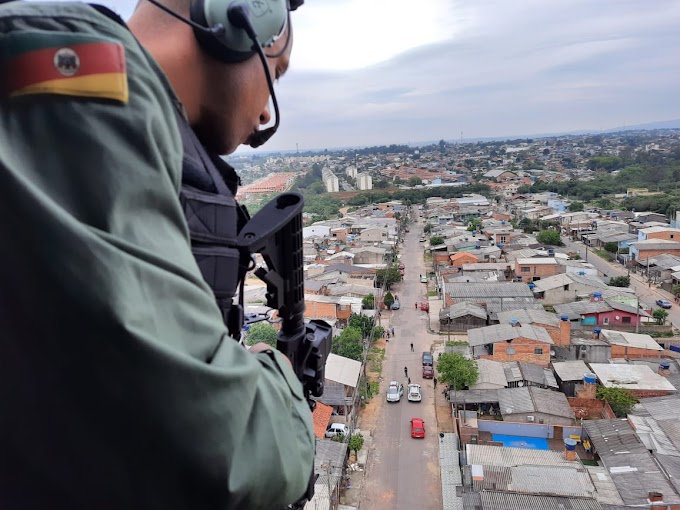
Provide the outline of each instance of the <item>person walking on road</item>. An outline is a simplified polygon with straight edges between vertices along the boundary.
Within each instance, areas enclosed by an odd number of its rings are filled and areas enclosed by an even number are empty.
[[[408,371],[407,367],[404,367],[405,378],[406,377],[408,377]]]
[[[391,333],[394,338],[395,333],[394,328],[394,327],[391,328]]]
[[[418,308],[418,304],[416,301],[415,306],[416,311]],[[677,298],[676,299],[677,301]]]
[[[433,379],[434,389],[436,389],[437,383],[437,379],[435,376]]]
[[[412,341],[410,344],[411,352],[414,352],[414,345]]]
[[[411,384],[411,380],[410,377],[407,377],[407,384],[409,385]]]

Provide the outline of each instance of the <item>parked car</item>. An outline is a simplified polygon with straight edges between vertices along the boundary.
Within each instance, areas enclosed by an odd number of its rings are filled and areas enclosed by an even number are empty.
[[[420,402],[422,400],[421,391],[421,386],[418,384],[409,384],[408,387],[408,396],[407,394],[408,401],[416,402]]]
[[[667,300],[663,299],[660,299],[656,301],[656,305],[662,308],[666,309],[670,309],[672,306],[671,302]]]
[[[339,434],[346,436],[350,435],[350,430],[348,426],[344,424],[340,423],[331,423],[327,428],[325,434],[325,438],[332,438]]]
[[[422,365],[434,366],[433,365],[433,357],[431,353],[427,351],[426,351],[422,353]]]
[[[419,240],[419,242],[425,242],[426,239],[423,237],[422,236]]]
[[[429,311],[429,302],[425,301],[420,303],[420,309],[423,311]]]
[[[402,384],[396,381],[391,381],[386,394],[386,398],[387,402],[399,402],[404,390]]]
[[[424,421],[419,418],[413,418],[410,420],[411,430],[411,438],[424,438],[425,434]]]
[[[400,308],[400,304],[399,300],[396,300],[392,303],[391,308],[393,310],[399,310]]]
[[[426,276],[422,275],[420,278],[420,282],[423,283],[427,283],[427,281],[428,281]]]
[[[428,365],[423,365],[422,370],[422,377],[425,379],[433,379],[434,375],[434,370],[432,366]]]

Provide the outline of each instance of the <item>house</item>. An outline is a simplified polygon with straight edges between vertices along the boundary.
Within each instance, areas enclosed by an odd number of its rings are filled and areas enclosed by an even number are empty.
[[[591,373],[591,371],[585,363],[581,360],[573,360],[575,361],[557,362],[553,362],[552,365],[560,391],[569,397],[576,397],[576,386],[583,382],[585,374]]]
[[[611,348],[611,358],[656,358],[663,354],[663,348],[649,335],[602,329],[600,333],[602,339],[610,344]]]
[[[464,251],[460,252],[457,252],[449,256],[451,261],[451,265],[455,268],[461,268],[465,265],[470,264],[474,264],[478,262],[478,257],[472,253]]]
[[[565,273],[552,276],[537,281],[533,283],[533,294],[543,305],[555,305],[575,301],[580,297],[585,297],[599,290],[606,289],[607,285],[599,278],[591,276],[587,277],[583,276]]]
[[[546,329],[556,345],[570,345],[571,323],[567,318],[558,319],[557,315],[546,311],[543,309],[528,309],[522,309],[499,312],[497,315],[499,323],[511,323],[514,318],[520,324],[530,324],[542,327]]]
[[[470,390],[480,390],[499,389],[506,388],[508,385],[504,368],[503,363],[498,362],[485,359],[478,359],[477,362],[478,374],[479,372],[477,382],[469,387]]]
[[[361,362],[330,353],[326,361],[325,371],[324,394],[316,400],[328,406],[331,406],[336,414],[344,418],[345,423],[351,423],[354,416],[358,412],[359,398],[359,393],[358,388],[361,372]]]
[[[596,292],[590,301],[579,301],[555,305],[555,311],[559,314],[568,317],[570,321],[576,322],[581,326],[594,326],[598,325],[607,326],[625,326],[627,327],[639,325],[642,317],[651,317],[648,313],[643,310],[627,304],[622,303],[613,299],[601,299],[601,294]]]
[[[557,274],[560,267],[554,258],[540,258],[527,258],[517,259],[515,262],[515,275],[518,279],[525,282],[537,281]]]
[[[357,313],[361,313],[362,299],[358,298],[342,296],[326,296],[322,295],[304,294],[305,306],[304,317],[307,319],[323,319],[335,324],[335,322],[346,323],[352,312]]]
[[[470,330],[468,334],[468,342],[473,351],[473,357],[488,359],[501,362],[512,361],[527,361],[547,368],[550,362],[550,347],[554,342],[546,330],[538,326],[526,325],[499,324]]]
[[[449,306],[455,302],[464,300],[482,304],[487,302],[492,299],[505,300],[506,304],[505,309],[514,309],[519,307],[508,308],[514,299],[519,298],[526,298],[533,301],[533,294],[527,285],[514,282],[490,282],[488,283],[476,283],[472,284],[464,283],[447,283],[442,286],[442,291],[446,305]]]
[[[454,304],[445,309],[439,311],[440,331],[459,332],[464,332],[470,329],[486,326],[488,322],[486,310],[482,307],[473,303],[463,301]]]
[[[621,364],[599,363],[590,363],[591,370],[597,377],[601,385],[607,388],[623,388],[630,391],[639,398],[662,396],[677,392],[676,388],[665,378],[652,370],[649,366],[645,365]]]
[[[364,243],[369,243],[382,242],[388,238],[388,232],[386,228],[371,227],[366,229],[362,230],[358,237],[359,240]]]
[[[629,253],[633,261],[637,260],[641,261],[645,261],[653,257],[664,254],[680,256],[680,242],[676,241],[659,239],[647,239],[647,240],[635,242],[629,245]]]
[[[557,390],[559,387],[552,370],[532,363],[514,361],[502,363],[508,387],[529,387],[533,386],[548,389],[552,389]]]
[[[350,250],[354,255],[353,264],[384,264],[387,251],[385,248],[365,246],[367,247],[355,248]]]
[[[531,422],[570,426],[574,424],[574,414],[565,395],[559,392],[536,387],[518,387],[498,390],[499,408],[504,421],[527,423]]]

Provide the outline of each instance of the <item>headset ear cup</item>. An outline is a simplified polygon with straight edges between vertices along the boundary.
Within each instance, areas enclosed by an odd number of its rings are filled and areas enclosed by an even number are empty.
[[[193,22],[208,29],[208,31],[199,29],[194,27],[193,32],[201,48],[211,57],[225,63],[238,63],[246,60],[256,53],[253,51],[238,51],[228,47],[217,35],[209,32],[210,27],[206,17],[204,0],[195,0],[191,3],[190,10],[190,17]],[[225,21],[223,24],[225,31],[236,30],[226,19],[227,8],[231,2],[225,2],[224,10],[225,14]]]

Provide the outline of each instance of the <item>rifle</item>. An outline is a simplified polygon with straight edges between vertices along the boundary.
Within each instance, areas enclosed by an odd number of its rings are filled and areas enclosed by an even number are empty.
[[[325,364],[331,348],[332,328],[325,321],[315,320],[304,324],[304,288],[302,230],[302,214],[304,200],[301,194],[291,192],[278,195],[246,223],[239,233],[238,245],[242,255],[252,259],[253,254],[260,252],[268,268],[257,268],[254,274],[267,284],[266,298],[268,307],[278,310],[281,321],[281,328],[277,336],[277,349],[287,356],[303,388],[310,410],[314,410],[316,403],[311,397],[321,397],[324,389]],[[305,494],[299,501],[289,506],[290,509],[302,509],[307,501],[314,495],[314,484],[317,478],[312,467],[309,485]],[[256,322],[265,318],[251,316],[246,318],[246,323]]]

